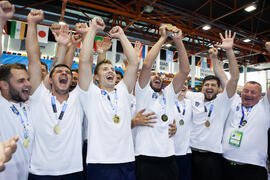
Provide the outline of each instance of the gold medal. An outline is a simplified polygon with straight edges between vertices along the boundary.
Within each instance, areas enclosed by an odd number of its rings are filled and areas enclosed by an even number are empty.
[[[60,126],[59,125],[55,125],[54,128],[54,133],[56,134],[60,134],[61,130]]]
[[[205,126],[208,127],[210,126],[210,122],[208,120],[205,122]]]
[[[161,117],[162,121],[166,122],[168,120],[168,116],[165,114],[164,113]]]
[[[184,120],[182,118],[179,122],[179,123],[181,126],[184,125]]]
[[[29,138],[25,138],[23,141],[23,145],[26,149],[28,147],[30,143],[30,139]]]
[[[117,124],[120,122],[120,117],[119,116],[115,114],[113,118],[114,123]]]
[[[245,126],[247,123],[247,121],[245,120],[242,122],[242,126]]]

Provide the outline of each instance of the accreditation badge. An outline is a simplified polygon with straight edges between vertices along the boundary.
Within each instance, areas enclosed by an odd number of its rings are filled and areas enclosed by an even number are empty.
[[[241,141],[243,136],[243,132],[239,131],[235,131],[233,132],[232,132],[229,140],[229,144],[234,145],[232,146],[240,147]]]

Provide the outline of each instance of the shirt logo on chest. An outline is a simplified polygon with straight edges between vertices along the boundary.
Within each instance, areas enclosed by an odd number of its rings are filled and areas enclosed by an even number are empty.
[[[236,111],[239,111],[240,109],[240,107],[238,105],[236,108]]]
[[[200,103],[196,101],[195,104],[196,108],[197,107],[201,104]]]

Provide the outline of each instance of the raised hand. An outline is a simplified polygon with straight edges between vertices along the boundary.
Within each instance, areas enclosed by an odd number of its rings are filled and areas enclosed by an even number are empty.
[[[210,48],[212,49],[208,49],[210,50],[208,51],[210,59],[217,59],[218,55],[218,50],[215,48]]]
[[[182,40],[183,38],[183,34],[181,29],[179,29],[175,26],[173,26],[171,30],[173,33],[172,38],[174,41],[177,40]]]
[[[105,23],[104,22],[101,18],[97,17],[93,18],[93,19],[89,21],[89,27],[94,29],[96,32],[99,31],[103,31],[105,27]]]
[[[169,124],[169,138],[170,138],[176,134],[177,130],[176,122],[174,119],[173,124]]]
[[[167,25],[166,24],[162,24],[159,29],[159,31],[161,35],[162,38],[167,39],[168,36],[167,35],[166,29],[167,31]]]
[[[80,43],[82,39],[82,36],[79,34],[72,34],[70,42],[72,43],[72,45],[77,47],[78,43]]]
[[[120,39],[120,37],[124,35],[123,29],[119,26],[116,26],[112,28],[109,33],[112,38],[115,38]]]
[[[132,123],[133,127],[138,126],[144,126],[153,127],[153,123],[155,123],[157,122],[152,120],[152,119],[156,119],[157,118],[154,113],[150,113],[144,114],[142,113],[145,112],[145,109],[144,109],[140,111],[136,114],[136,117],[132,119]]]
[[[50,26],[50,30],[58,35],[61,28],[61,25],[57,23],[55,23]]]
[[[12,5],[7,1],[0,1],[0,19],[1,23],[5,23],[7,20],[12,18],[14,14],[15,10],[15,9],[14,5]]]
[[[75,26],[75,31],[80,34],[83,35],[84,35],[88,32],[89,28],[87,24],[88,23],[76,23]]]
[[[101,42],[101,40],[97,40],[97,44],[96,42],[97,48],[97,52],[99,53],[103,53],[109,50],[112,44],[111,39],[109,37],[105,37]]]
[[[220,45],[216,45],[214,46],[222,48],[226,50],[228,49],[232,49],[233,48],[234,40],[234,39],[236,35],[235,31],[232,37],[231,32],[229,29],[229,33],[226,29],[225,34],[225,39],[221,33],[219,33],[220,37],[222,41],[222,44]]]
[[[59,34],[56,34],[56,32],[52,32],[55,38],[55,39],[60,45],[67,46],[70,41],[71,35],[73,35],[69,32],[69,28],[68,25],[65,25],[61,26],[61,27],[59,31]]]
[[[266,48],[269,53],[270,53],[270,42],[266,42],[265,45]]]
[[[27,22],[29,23],[38,24],[44,19],[44,15],[42,10],[36,10],[32,9],[28,15],[27,18]]]
[[[140,41],[136,41],[135,43],[135,47],[134,48],[136,52],[137,57],[139,58],[143,47]]]

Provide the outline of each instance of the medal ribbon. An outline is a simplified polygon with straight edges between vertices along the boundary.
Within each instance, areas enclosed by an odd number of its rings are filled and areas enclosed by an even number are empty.
[[[117,115],[117,110],[118,112],[117,107],[117,102],[118,100],[117,91],[115,88],[114,98],[115,102],[115,106],[114,106],[108,93],[106,92],[108,91],[102,90],[101,89],[101,94],[105,96],[107,96],[107,98],[114,113],[114,115]]]
[[[211,104],[209,109],[208,116],[207,114],[208,120],[211,116],[211,114],[213,110],[214,106],[215,105]],[[207,112],[208,111],[205,105],[204,106],[205,112]]]
[[[182,113],[181,112],[178,101],[176,99],[175,103],[178,111],[178,113]],[[184,103],[184,106],[182,114],[182,116],[184,116],[186,111],[186,105],[184,100],[183,99]]]
[[[27,114],[26,109],[25,107],[21,108],[23,109],[23,112],[26,118],[26,124],[25,121],[20,113],[17,108],[13,105],[10,107],[12,111],[15,115],[19,116],[20,120],[20,122],[22,125],[24,129],[24,137],[25,139],[29,138],[29,134],[28,129],[29,123]]]
[[[243,103],[241,107],[242,111],[242,115],[240,123],[240,126],[238,127],[241,127],[243,123],[244,120],[247,120],[247,116],[249,115],[245,116],[245,114],[243,105]],[[247,114],[250,113],[253,107],[252,106],[247,109]]]
[[[60,113],[59,117],[57,119],[57,112],[56,101],[54,96],[52,96],[51,99],[51,103],[53,111],[56,117],[56,119],[62,120],[67,107],[67,103],[64,103],[64,104]],[[59,123],[58,121],[57,125]]]

